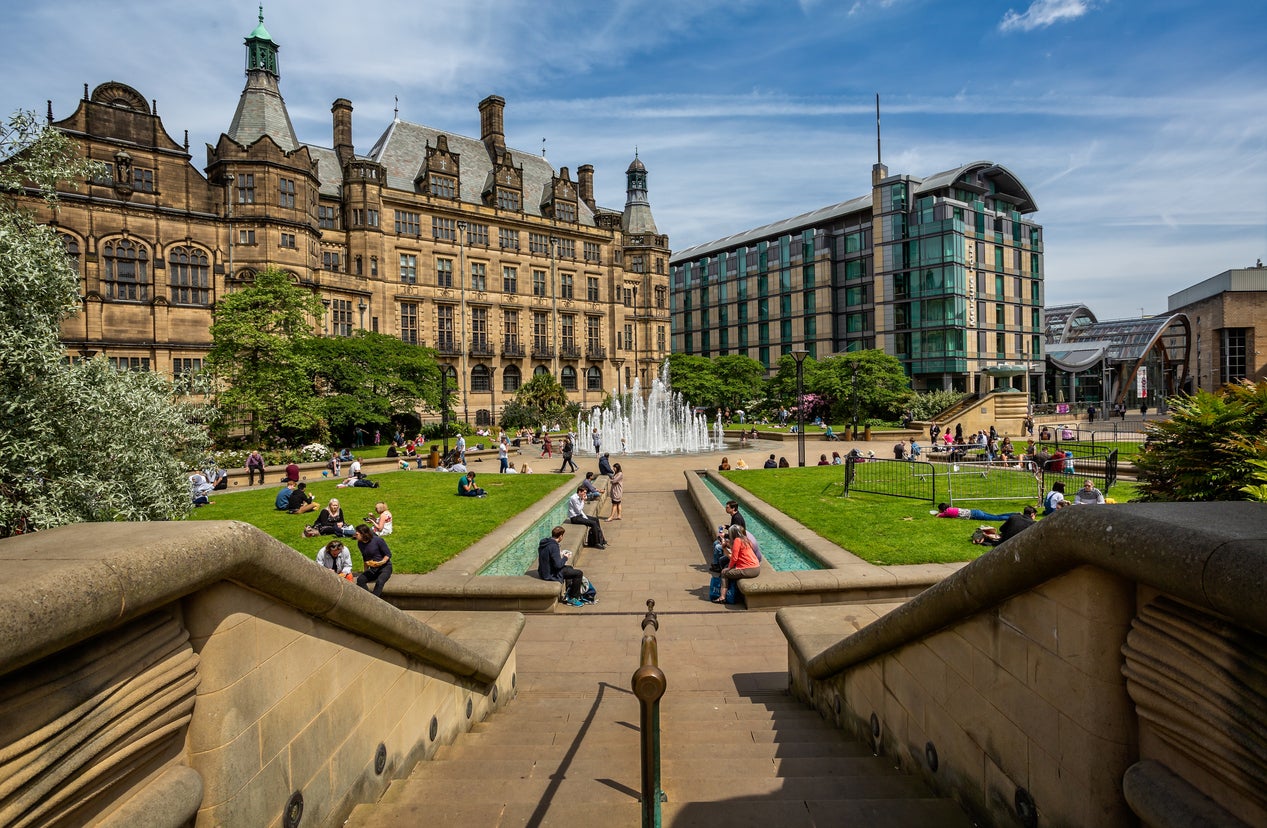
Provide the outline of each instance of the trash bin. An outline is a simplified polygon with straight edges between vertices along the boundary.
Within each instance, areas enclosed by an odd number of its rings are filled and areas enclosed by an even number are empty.
[[[871,441],[871,427],[868,425],[864,427],[864,438],[863,436],[864,441]]]
[[[430,453],[428,463],[429,468],[435,469],[440,467],[440,460],[439,445],[431,445],[429,449]]]

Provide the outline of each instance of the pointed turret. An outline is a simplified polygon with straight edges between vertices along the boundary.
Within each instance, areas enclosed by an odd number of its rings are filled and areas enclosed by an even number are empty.
[[[648,199],[647,188],[647,170],[635,151],[635,158],[627,169],[627,199],[622,218],[622,231],[627,234],[645,234],[658,235]]]
[[[260,6],[258,25],[245,40],[247,80],[227,135],[237,143],[247,146],[266,134],[273,139],[283,151],[289,152],[298,147],[299,143],[279,89],[278,46],[264,26],[262,6]]]

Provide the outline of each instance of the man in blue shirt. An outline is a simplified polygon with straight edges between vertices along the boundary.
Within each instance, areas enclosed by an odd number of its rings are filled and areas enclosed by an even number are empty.
[[[275,509],[281,511],[288,511],[290,507],[289,504],[291,495],[296,489],[296,481],[288,481],[284,487],[277,494],[275,500]]]
[[[374,582],[373,594],[381,599],[384,586],[392,575],[391,551],[381,536],[376,535],[368,525],[362,524],[355,529],[356,542],[364,563],[364,571],[357,577],[356,582],[358,586],[369,589],[368,582]]]

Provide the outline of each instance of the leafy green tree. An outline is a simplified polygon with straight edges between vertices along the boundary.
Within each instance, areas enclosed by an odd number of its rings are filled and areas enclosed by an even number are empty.
[[[673,353],[668,357],[669,367],[669,381],[673,390],[680,393],[684,399],[694,406],[716,407],[724,396],[724,391],[714,370],[713,361],[707,357],[677,353]]]
[[[1215,394],[1203,391],[1171,400],[1169,419],[1149,423],[1150,438],[1146,449],[1135,460],[1139,473],[1139,499],[1149,501],[1222,501],[1257,500],[1264,496],[1262,470],[1267,462],[1267,380],[1254,384],[1246,382],[1227,385]]]
[[[745,355],[723,355],[712,360],[712,370],[719,393],[719,397],[713,400],[711,404],[729,407],[733,410],[746,408],[762,397],[765,383],[765,370],[762,363]]]
[[[871,419],[894,419],[914,396],[900,361],[885,352],[873,349],[834,355],[818,363],[815,369],[812,391],[827,398],[831,404],[831,419],[857,425]]]
[[[501,423],[504,428],[535,428],[545,424],[573,422],[579,412],[579,405],[571,402],[561,384],[547,373],[534,376],[520,387],[511,403],[507,404],[502,414]]]
[[[440,407],[439,368],[431,350],[380,333],[360,331],[349,337],[307,337],[296,343],[296,351],[312,369],[312,385],[318,397],[321,418],[333,435],[351,442],[354,427],[389,428],[395,416],[414,413],[420,404],[438,412]]]
[[[224,426],[243,425],[249,430],[251,441],[256,444],[263,435],[273,441],[312,437],[324,439],[323,404],[312,383],[316,368],[307,346],[315,337],[312,321],[321,319],[324,310],[318,297],[279,270],[267,269],[257,274],[252,285],[222,297],[215,307],[211,329],[213,344],[206,361],[220,385],[218,399]]]
[[[115,371],[104,356],[69,364],[59,338],[59,323],[79,313],[79,281],[55,232],[18,204],[15,195],[23,187],[41,195],[50,209],[55,209],[57,183],[79,181],[97,172],[97,166],[82,160],[73,141],[41,124],[33,113],[20,113],[9,119],[0,139],[0,249],[0,536],[86,521],[178,519],[191,509],[187,476],[209,447],[206,430],[196,421],[196,407],[181,404],[171,383],[155,373]]]

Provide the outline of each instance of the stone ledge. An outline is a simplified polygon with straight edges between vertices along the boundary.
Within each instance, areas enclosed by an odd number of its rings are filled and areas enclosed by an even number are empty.
[[[12,671],[220,581],[233,581],[307,614],[315,616],[454,675],[484,684],[495,682],[503,667],[341,578],[332,578],[306,557],[245,523],[230,521],[199,522],[93,523],[62,527],[0,541],[0,559],[11,572],[39,572],[36,579],[9,579],[0,584],[0,625],[24,634],[0,638],[0,674]],[[507,620],[522,625],[522,618]]]
[[[779,611],[777,620],[810,678],[823,679],[997,605],[1085,564],[1157,589],[1222,614],[1259,633],[1267,635],[1267,604],[1259,599],[1267,590],[1267,508],[1258,503],[1142,503],[1060,511],[952,574],[875,623],[826,647],[821,646],[823,615],[807,616],[795,607]]]

